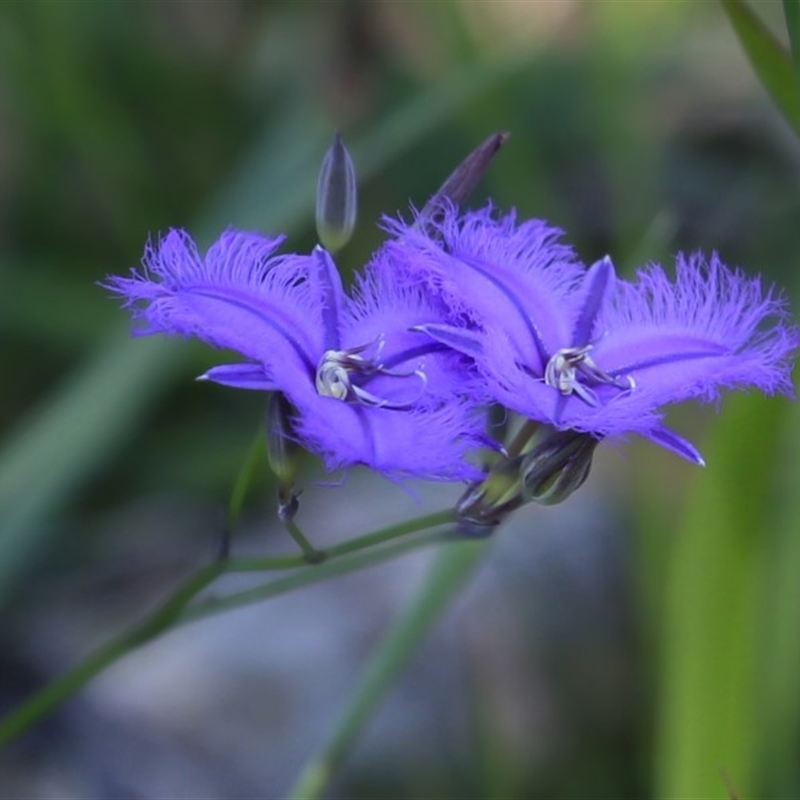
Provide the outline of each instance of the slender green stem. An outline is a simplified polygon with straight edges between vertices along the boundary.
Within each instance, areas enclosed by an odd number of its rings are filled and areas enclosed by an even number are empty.
[[[354,697],[340,719],[332,736],[319,754],[307,763],[289,795],[291,800],[313,800],[320,797],[331,778],[349,752],[352,746],[421,641],[448,606],[460,588],[473,572],[489,541],[462,541],[441,552],[424,585],[408,610],[398,621],[382,642],[369,664]]]
[[[122,634],[114,638],[56,681],[48,685],[4,718],[0,727],[0,748],[11,741],[67,699],[91,679],[132,650],[157,636],[171,626],[192,599],[219,576],[225,569],[224,562],[215,562],[199,570],[176,591],[151,615]]]
[[[316,549],[309,541],[294,521],[290,519],[286,519],[283,523],[286,529],[303,552],[304,560],[310,564],[314,564],[321,563],[326,557],[325,553]]]
[[[176,626],[185,624],[230,610],[272,598],[318,582],[390,560],[422,547],[458,541],[453,532],[448,530],[422,534],[391,544],[330,560],[318,565],[310,566],[284,577],[271,580],[253,588],[203,600],[186,609],[176,622]]]
[[[326,552],[328,556],[340,556],[383,543],[407,534],[449,524],[455,521],[456,517],[454,509],[445,509],[379,529],[373,532],[344,542],[330,548]]]
[[[328,560],[378,545],[408,534],[448,524],[455,521],[454,509],[446,509],[398,523],[352,539],[318,552]],[[262,557],[232,559],[228,562],[226,572],[239,572],[283,570],[302,566],[309,562],[302,556]]]
[[[238,474],[232,491],[228,509],[228,530],[232,531],[238,524],[245,498],[255,475],[266,454],[265,447],[265,436],[263,428],[259,427]]]
[[[0,722],[0,748],[17,737],[71,696],[98,674],[133,650],[178,625],[282,594],[318,581],[388,560],[416,548],[445,541],[448,536],[442,532],[413,538],[391,545],[386,545],[394,538],[440,526],[453,519],[453,511],[447,510],[423,516],[381,529],[325,550],[326,563],[310,566],[304,556],[280,556],[268,558],[220,560],[201,568],[148,617],[94,652],[62,676],[25,701]],[[210,599],[190,609],[189,604],[219,576],[228,572],[266,571],[296,569],[296,573],[253,589],[216,599]],[[371,547],[371,552],[357,552]]]

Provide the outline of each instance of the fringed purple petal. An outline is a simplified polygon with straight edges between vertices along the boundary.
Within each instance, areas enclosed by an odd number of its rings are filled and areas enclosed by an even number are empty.
[[[456,401],[434,409],[397,411],[343,403],[328,397],[310,396],[299,408],[301,413],[295,423],[298,437],[315,452],[321,455],[327,468],[331,471],[359,464],[372,468],[391,478],[416,478],[438,481],[476,480],[482,472],[468,460],[469,454],[483,445],[483,420],[474,410]]]
[[[490,349],[480,364],[492,398],[502,405],[526,417],[551,425],[560,430],[570,429],[594,434],[602,438],[620,436],[630,432],[643,433],[660,423],[661,415],[656,406],[648,402],[641,403],[632,409],[630,402],[632,397],[644,399],[632,392],[626,394],[615,387],[599,385],[592,388],[597,397],[597,404],[590,405],[574,393],[568,395],[545,383],[544,378],[536,375],[520,365],[509,365]],[[500,349],[503,343],[498,339],[494,344]]]
[[[674,283],[657,265],[639,272],[635,284],[619,282],[617,296],[601,322],[608,334],[598,342],[594,355],[603,368],[616,375],[629,374],[637,384],[632,394],[643,394],[651,405],[661,405],[694,397],[710,400],[717,397],[720,389],[753,386],[768,394],[781,393],[792,395],[791,369],[794,355],[800,343],[800,331],[790,323],[785,301],[772,287],[764,292],[760,280],[726,268],[714,254],[707,263],[699,253],[689,257],[678,256]]]
[[[587,403],[577,390],[566,394],[544,383],[535,373],[524,377],[524,369],[499,368],[502,363],[491,351],[484,360],[494,396],[519,412],[562,429],[573,429],[606,436],[637,432],[697,463],[701,456],[690,445],[659,426],[662,406],[689,398],[714,399],[722,388],[753,386],[767,392],[793,394],[790,373],[794,353],[800,343],[800,332],[789,323],[784,301],[771,290],[764,292],[759,281],[725,268],[714,255],[707,264],[700,256],[678,259],[676,280],[670,281],[658,266],[641,271],[635,284],[617,280],[613,302],[601,303],[594,330],[593,348],[587,354],[596,370],[617,382],[609,383],[579,376],[580,386],[590,388],[595,402]]]
[[[514,212],[496,219],[492,206],[460,215],[454,207],[448,206],[430,234],[395,221],[385,221],[387,228],[397,237],[387,244],[383,268],[421,285],[443,301],[449,312],[449,321],[481,326],[487,338],[498,334],[503,337],[507,359],[525,361],[534,372],[542,372],[553,351],[568,344],[576,314],[571,294],[584,271],[571,248],[559,243],[561,232],[538,219],[518,224]]]
[[[312,375],[324,343],[324,331],[318,294],[309,285],[308,274],[314,263],[310,256],[274,256],[275,251],[282,239],[232,231],[225,232],[202,259],[188,233],[172,230],[158,245],[148,245],[143,261],[145,269],[143,274],[133,271],[130,278],[111,277],[104,286],[125,299],[125,305],[134,309],[134,316],[148,324],[143,333],[162,333],[195,336],[212,345],[235,350],[252,360],[263,363],[282,382],[285,375],[290,382],[299,371]]]

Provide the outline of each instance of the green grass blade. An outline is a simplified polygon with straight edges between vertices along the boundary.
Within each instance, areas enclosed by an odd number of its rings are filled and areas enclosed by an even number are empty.
[[[800,90],[800,0],[783,0],[783,6],[790,46],[792,59],[794,66],[798,89]]]
[[[791,797],[800,781],[800,768],[796,755],[800,748],[800,610],[797,600],[800,571],[800,496],[797,489],[800,472],[800,410],[796,405],[791,408],[789,422],[779,458],[781,466],[776,528],[768,558],[769,581],[764,612],[763,656],[760,666],[760,682],[764,692],[758,721],[763,735],[759,742],[760,774],[763,778],[765,797]]]
[[[723,775],[729,777],[740,797],[756,797],[754,752],[760,736],[755,724],[758,703],[757,662],[762,657],[759,614],[765,585],[769,510],[779,466],[775,456],[786,403],[753,395],[730,397],[707,450],[708,466],[693,483],[683,522],[672,545],[667,580],[663,632],[661,690],[656,758],[657,772],[656,798],[728,798]]]
[[[800,135],[800,100],[792,61],[781,44],[755,14],[745,0],[721,0],[723,7],[752,66],[762,84],[792,127]]]

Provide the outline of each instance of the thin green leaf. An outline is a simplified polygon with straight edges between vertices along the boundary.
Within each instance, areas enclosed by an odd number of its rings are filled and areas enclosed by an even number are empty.
[[[794,65],[798,90],[800,90],[800,0],[783,0],[783,7],[790,44],[792,58]]]
[[[800,94],[798,93],[793,64],[791,59],[781,44],[755,14],[744,0],[721,0],[724,9],[750,62],[762,84],[785,117],[800,136]]]
[[[790,411],[789,424],[782,439],[781,450],[776,455],[779,466],[779,478],[776,527],[768,557],[769,584],[767,590],[759,679],[763,694],[758,723],[763,734],[759,742],[760,770],[765,779],[764,796],[789,797],[800,783],[800,768],[796,755],[800,746],[800,609],[797,602],[797,585],[800,572],[800,494],[797,490],[797,477],[800,472],[800,410],[795,404]]]
[[[775,457],[786,403],[753,395],[730,397],[707,450],[708,468],[694,481],[683,521],[672,544],[667,571],[665,617],[662,633],[662,677],[656,762],[658,769],[655,797],[726,798],[724,774],[744,797],[756,796],[756,746],[765,732],[756,728],[756,710],[760,700],[757,667],[760,658],[770,658],[762,652],[761,602],[768,577],[766,566],[769,512],[780,467]]]

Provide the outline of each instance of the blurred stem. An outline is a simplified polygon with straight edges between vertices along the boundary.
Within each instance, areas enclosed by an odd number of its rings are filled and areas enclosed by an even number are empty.
[[[147,618],[100,648],[59,679],[48,685],[4,718],[0,726],[0,748],[21,734],[67,699],[94,677],[126,654],[170,628],[191,600],[225,571],[225,562],[218,561],[200,569]]]
[[[351,539],[322,551],[317,551],[325,560],[329,560],[385,543],[404,535],[444,525],[455,521],[455,512],[451,509],[446,509],[379,529],[359,537]],[[231,559],[226,564],[226,572],[244,572],[277,570],[301,567],[308,563],[303,556],[279,556]]]
[[[727,15],[743,49],[760,82],[793,128],[796,134],[800,135],[800,93],[797,89],[796,68],[791,58],[782,44],[754,12],[750,5],[744,0],[721,0],[722,7]]]
[[[455,541],[453,531],[446,530],[427,533],[405,539],[395,543],[334,559],[330,559],[322,564],[298,570],[283,578],[275,579],[253,588],[233,593],[220,597],[212,597],[197,603],[182,614],[175,626],[185,624],[229,610],[272,598],[315,583],[369,566],[387,561],[422,547]]]
[[[312,800],[319,798],[366,725],[424,637],[446,609],[464,583],[471,576],[490,540],[464,541],[442,552],[433,566],[424,585],[408,610],[396,623],[382,642],[367,667],[354,697],[337,724],[333,734],[320,753],[309,761],[289,794],[290,800]]]
[[[440,532],[398,543],[393,546],[379,546],[397,537],[443,525],[453,520],[453,510],[445,510],[415,518],[350,540],[324,551],[326,563],[317,566],[308,564],[304,556],[280,556],[268,558],[219,560],[201,568],[145,619],[94,652],[61,677],[35,694],[0,721],[0,748],[19,736],[75,693],[97,675],[133,650],[178,625],[220,613],[233,608],[270,598],[319,581],[388,560],[418,547],[445,541],[448,537]],[[295,574],[259,587],[217,599],[211,599],[190,609],[190,603],[223,573],[278,570],[296,568]]]
[[[263,428],[259,427],[246,456],[243,464],[236,478],[229,503],[228,516],[228,530],[232,531],[238,524],[245,499],[254,477],[262,463],[266,455],[265,436]]]

